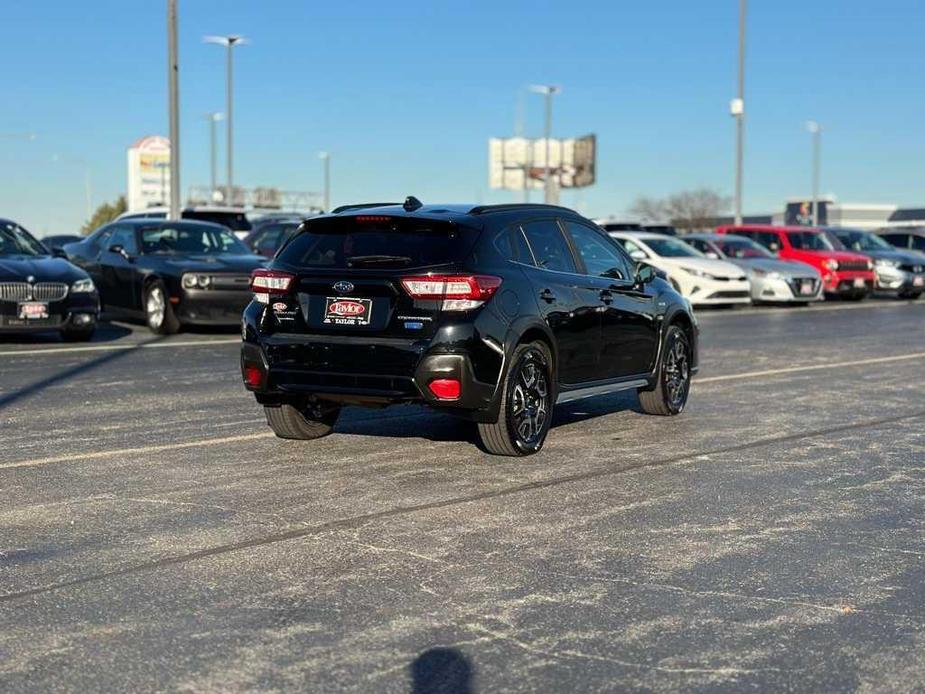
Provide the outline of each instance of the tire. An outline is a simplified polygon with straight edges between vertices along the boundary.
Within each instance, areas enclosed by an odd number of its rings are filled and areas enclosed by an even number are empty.
[[[516,346],[510,361],[511,366],[504,375],[501,398],[501,407],[497,421],[493,423],[478,423],[478,430],[481,441],[486,451],[494,455],[513,456],[523,456],[537,453],[543,446],[551,423],[554,404],[554,380],[551,367],[552,361],[548,347],[543,342],[532,342]]]
[[[646,414],[665,416],[673,416],[681,413],[686,405],[691,386],[691,346],[685,333],[678,325],[670,325],[666,335],[660,363],[657,383],[655,388],[638,391],[641,408]]]
[[[96,328],[95,324],[89,327],[82,327],[78,328],[70,327],[63,328],[61,331],[61,336],[64,341],[71,342],[82,342],[89,341],[92,337]]]
[[[265,406],[264,410],[268,424],[277,437],[287,439],[308,440],[320,438],[331,433],[334,425],[340,414],[340,406],[323,407],[317,404],[307,406],[301,409],[291,404],[282,404],[278,406]]]
[[[179,330],[180,324],[169,301],[167,292],[163,283],[159,280],[151,283],[144,292],[144,297],[145,320],[150,330],[156,334],[163,335],[176,334]]]

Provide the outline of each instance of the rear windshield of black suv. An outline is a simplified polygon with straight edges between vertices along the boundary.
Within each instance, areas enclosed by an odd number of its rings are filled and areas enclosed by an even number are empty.
[[[308,224],[306,229],[294,237],[277,256],[277,261],[299,268],[356,269],[404,269],[446,265],[462,261],[468,254],[477,238],[479,231],[445,221],[371,215],[336,219],[319,219]]]

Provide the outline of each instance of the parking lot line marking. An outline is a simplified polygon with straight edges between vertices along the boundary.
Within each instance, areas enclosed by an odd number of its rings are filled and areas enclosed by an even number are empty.
[[[910,354],[830,363],[784,368],[708,377],[695,379],[694,383],[699,384],[724,381],[739,380],[754,378],[828,369],[904,361],[925,358],[925,352]]]
[[[0,464],[0,470],[42,466],[57,463],[111,458],[123,455],[143,454],[208,446],[226,443],[234,443],[272,437],[276,436],[271,432],[241,435],[217,438],[199,439],[186,442],[153,445],[130,448],[115,449],[72,455],[68,455],[25,461],[4,464]]]
[[[104,459],[125,455],[153,453],[262,439],[275,437],[272,432],[213,438],[199,439],[185,442],[106,450],[0,464],[0,470],[36,467],[52,464]],[[693,383],[700,384],[749,379],[836,368],[896,362],[925,358],[925,352],[910,354],[787,368],[749,372],[701,378],[696,378]]]
[[[925,417],[925,409],[911,413],[850,423],[827,428],[768,437],[714,449],[680,454],[657,460],[646,460],[619,468],[609,467],[534,481],[468,495],[404,506],[398,506],[380,511],[337,519],[307,527],[303,526],[284,531],[250,539],[206,548],[192,552],[159,558],[113,570],[0,595],[0,603],[31,597],[59,590],[178,565],[244,550],[320,535],[327,532],[350,529],[374,522],[425,511],[436,510],[510,496],[572,483],[603,478],[649,468],[692,462],[704,456],[721,455],[862,429],[884,426]]]
[[[206,340],[198,340],[174,341],[150,343],[96,345],[69,347],[53,347],[45,349],[11,350],[0,352],[0,356],[4,356],[60,354],[117,350],[129,350],[180,347],[188,347],[240,343],[240,337]]]

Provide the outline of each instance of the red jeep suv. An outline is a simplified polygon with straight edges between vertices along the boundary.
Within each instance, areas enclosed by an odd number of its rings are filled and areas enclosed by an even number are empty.
[[[875,280],[872,263],[866,256],[842,250],[838,250],[825,231],[817,228],[797,226],[793,227],[764,225],[753,225],[743,226],[725,225],[717,228],[717,234],[732,234],[749,238],[786,260],[801,261],[818,269],[822,275],[824,291],[827,295],[859,300],[867,296],[873,289]]]

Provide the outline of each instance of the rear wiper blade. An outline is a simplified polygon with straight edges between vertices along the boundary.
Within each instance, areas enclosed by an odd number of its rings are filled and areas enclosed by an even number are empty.
[[[406,256],[386,255],[366,255],[362,256],[354,256],[347,258],[347,265],[351,266],[358,263],[364,264],[371,263],[402,263],[406,264],[411,262],[411,258]]]

